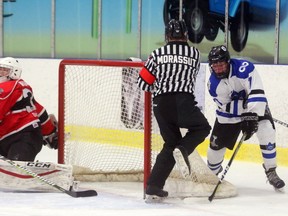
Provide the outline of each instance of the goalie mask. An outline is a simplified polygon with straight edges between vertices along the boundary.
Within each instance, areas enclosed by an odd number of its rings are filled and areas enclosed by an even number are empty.
[[[11,79],[15,80],[16,79],[20,79],[22,71],[21,65],[20,65],[19,61],[11,57],[7,57],[0,60],[0,78],[2,82]]]
[[[165,38],[166,42],[172,41],[175,40],[183,40],[187,41],[187,35],[188,33],[186,25],[184,21],[185,20],[179,20],[171,19],[167,25],[166,24],[165,33]]]
[[[214,47],[212,47],[211,51],[210,51],[208,56],[209,66],[210,72],[215,74],[219,79],[227,78],[229,74],[230,68],[230,55],[228,50],[226,46],[222,45]]]

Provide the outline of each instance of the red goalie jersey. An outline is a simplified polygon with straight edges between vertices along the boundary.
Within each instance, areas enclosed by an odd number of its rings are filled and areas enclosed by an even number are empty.
[[[11,80],[1,83],[0,84],[0,141],[6,137],[35,124],[39,124],[41,119],[42,131],[42,135],[48,135],[54,130],[54,126],[51,121],[44,107],[38,103],[34,98],[32,89],[24,80],[21,79],[17,80]]]

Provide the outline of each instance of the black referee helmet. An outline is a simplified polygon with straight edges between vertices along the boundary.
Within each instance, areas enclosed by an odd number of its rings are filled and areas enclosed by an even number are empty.
[[[184,20],[179,20],[171,19],[168,23],[165,28],[165,37],[166,41],[173,40],[187,40],[187,28],[185,23]]]

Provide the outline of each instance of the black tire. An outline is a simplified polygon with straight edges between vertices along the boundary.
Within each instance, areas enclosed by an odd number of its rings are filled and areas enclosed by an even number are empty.
[[[215,40],[217,36],[219,31],[219,27],[213,26],[211,25],[207,30],[206,34],[205,35],[206,39],[210,41],[214,41]]]
[[[241,52],[245,47],[247,42],[249,30],[249,8],[247,4],[241,4],[241,5],[239,8],[235,18],[232,22],[230,28],[230,33],[231,44],[233,48],[236,52]]]
[[[165,26],[166,26],[171,19],[179,19],[179,0],[165,0],[163,8],[163,19]]]
[[[206,27],[208,11],[208,4],[202,1],[193,0],[189,5],[186,11],[185,18],[186,23],[188,31],[188,36],[189,40],[193,43],[200,43],[203,39],[207,28]]]

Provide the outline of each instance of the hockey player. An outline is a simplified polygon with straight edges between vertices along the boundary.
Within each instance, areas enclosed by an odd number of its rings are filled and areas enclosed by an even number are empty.
[[[263,159],[263,166],[269,182],[275,189],[282,189],[285,185],[284,181],[280,179],[276,172],[276,154],[275,131],[275,126],[268,106],[268,102],[264,92],[263,85],[260,77],[253,64],[247,60],[231,59],[229,52],[223,44],[212,48],[208,56],[209,66],[211,72],[208,84],[208,88],[209,92],[217,106],[216,113],[216,118],[210,139],[210,146],[207,153],[208,167],[216,174],[221,173],[223,160],[227,148],[232,150],[241,130],[246,136],[245,140],[248,140],[255,132],[258,138]]]
[[[11,160],[22,161],[33,161],[42,148],[42,144],[46,145],[51,148],[58,149],[58,140],[57,127],[54,118],[54,122],[48,114],[45,108],[34,99],[32,88],[21,78],[22,69],[18,60],[11,57],[0,59],[0,154],[5,157]]]
[[[166,45],[155,50],[151,54],[139,74],[138,81],[138,85],[142,90],[153,92],[153,111],[160,129],[160,132],[164,142],[163,148],[157,156],[156,160],[147,183],[146,194],[152,199],[160,199],[168,196],[168,192],[163,189],[165,182],[173,168],[176,162],[184,178],[188,177],[191,171],[188,157],[200,143],[204,141],[205,137],[209,135],[211,128],[207,120],[200,110],[196,105],[194,90],[196,77],[200,67],[200,51],[194,47],[190,47],[187,42],[187,31],[185,22],[172,19],[167,25],[165,29],[165,33]],[[179,128],[186,128],[187,132],[183,137]]]

